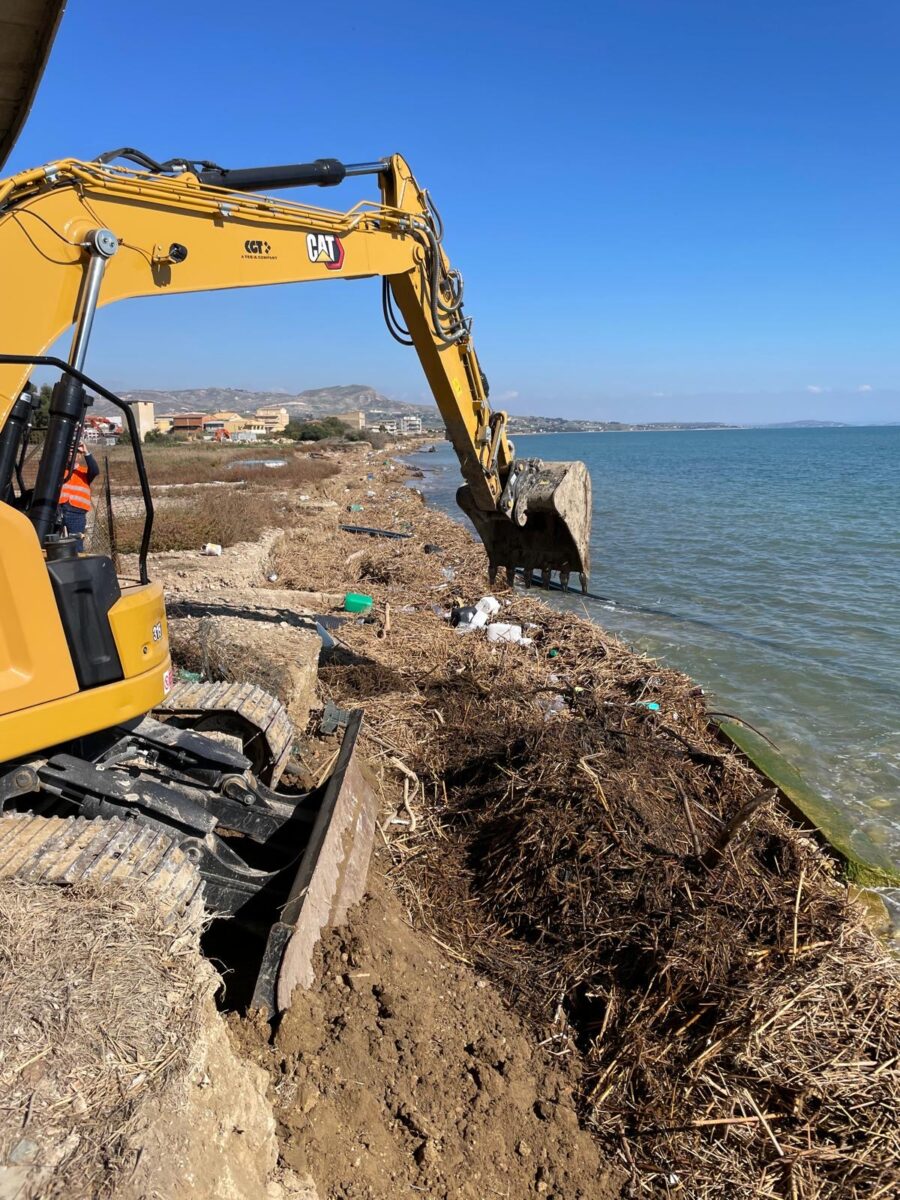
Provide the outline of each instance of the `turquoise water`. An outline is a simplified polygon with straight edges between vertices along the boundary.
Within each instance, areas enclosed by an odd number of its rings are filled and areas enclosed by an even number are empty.
[[[716,431],[669,433],[538,435],[515,438],[518,456],[585,460],[591,473],[594,493],[591,591],[608,598],[599,602],[573,596],[552,601],[583,612],[635,645],[696,678],[710,694],[712,708],[744,716],[771,739],[821,793],[851,812],[855,824],[890,852],[900,866],[900,427]],[[448,444],[415,459],[428,474],[422,488],[436,504],[454,512],[459,468]]]

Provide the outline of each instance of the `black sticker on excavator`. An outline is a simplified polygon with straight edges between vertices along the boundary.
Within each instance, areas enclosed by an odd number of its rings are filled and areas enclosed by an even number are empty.
[[[274,259],[278,256],[272,253],[272,246],[268,241],[257,239],[250,239],[244,242],[244,251],[243,258],[262,259]]]
[[[307,238],[307,247],[309,260],[314,263],[323,263],[330,270],[340,270],[343,264],[345,251],[341,239],[335,235],[316,233],[308,233]]]

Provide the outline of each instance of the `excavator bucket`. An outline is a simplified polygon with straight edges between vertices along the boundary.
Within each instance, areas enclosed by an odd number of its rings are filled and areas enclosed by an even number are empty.
[[[589,548],[591,525],[591,481],[583,462],[547,462],[537,459],[515,461],[510,470],[498,510],[486,511],[478,508],[468,484],[457,491],[457,502],[473,523],[487,551],[491,583],[502,566],[511,580],[517,569],[522,569],[527,587],[531,585],[534,572],[539,570],[546,583],[552,570],[559,572],[561,585],[566,588],[571,572],[578,572],[583,591],[587,588],[590,566]]]

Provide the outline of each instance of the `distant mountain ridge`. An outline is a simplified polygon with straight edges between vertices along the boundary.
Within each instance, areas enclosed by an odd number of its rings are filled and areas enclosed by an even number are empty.
[[[424,417],[426,412],[437,414],[433,406],[420,406],[392,400],[369,386],[352,384],[305,390],[295,394],[276,391],[252,391],[243,389],[215,387],[171,390],[136,389],[122,393],[122,398],[129,401],[149,401],[154,404],[157,415],[168,413],[228,411],[249,412],[269,406],[286,408],[292,417],[321,417],[353,411],[403,413],[415,413]]]
[[[244,389],[215,387],[171,390],[138,389],[122,392],[122,398],[128,401],[152,401],[157,415],[190,412],[236,411],[243,413],[270,406],[284,406],[294,419],[317,418],[360,410],[366,413],[413,414],[420,416],[425,429],[442,432],[445,426],[434,404],[416,404],[393,400],[367,385],[349,384],[306,390],[293,394],[277,391],[253,391]],[[509,414],[509,433],[618,431],[655,429],[730,428],[720,423],[681,423],[631,424],[618,422]],[[97,402],[98,411],[105,411],[102,402]]]

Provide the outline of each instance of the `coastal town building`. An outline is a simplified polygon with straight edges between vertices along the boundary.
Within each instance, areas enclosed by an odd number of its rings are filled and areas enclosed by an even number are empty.
[[[283,431],[287,426],[290,420],[290,414],[284,406],[257,408],[254,415],[257,421],[261,423],[266,432],[275,433]]]
[[[152,401],[136,401],[130,405],[137,425],[139,440],[143,443],[147,434],[155,428],[155,416],[154,405]]]
[[[335,419],[352,429],[357,430],[364,430],[366,426],[366,414],[362,411],[351,411],[353,412],[339,413],[335,414]]]
[[[191,435],[202,433],[204,421],[210,415],[202,412],[173,413],[173,420],[172,433],[177,434],[181,433]]]
[[[420,416],[416,415],[404,415],[400,421],[400,432],[405,435],[410,435],[421,434],[422,430],[422,421]]]

